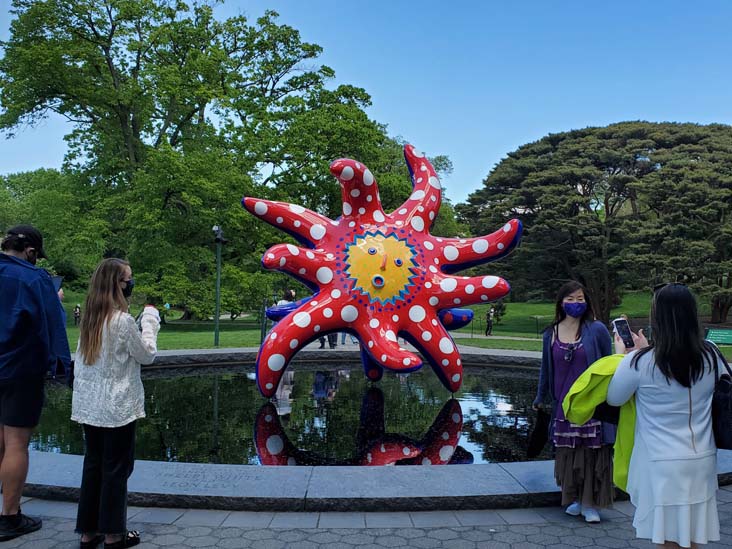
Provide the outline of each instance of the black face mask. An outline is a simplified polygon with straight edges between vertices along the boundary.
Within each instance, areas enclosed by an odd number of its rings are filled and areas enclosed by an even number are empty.
[[[132,278],[127,281],[126,282],[126,286],[122,291],[123,295],[125,298],[129,298],[132,294],[134,286],[135,286],[135,282],[133,278]]]

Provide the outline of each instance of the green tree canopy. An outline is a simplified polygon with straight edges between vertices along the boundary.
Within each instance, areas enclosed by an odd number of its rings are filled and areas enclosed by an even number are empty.
[[[42,174],[20,174],[0,189],[0,198],[10,197],[13,207],[0,203],[0,222],[32,221],[59,245],[54,267],[64,275],[84,281],[101,256],[120,256],[130,259],[144,293],[154,302],[167,302],[184,307],[189,315],[205,317],[213,313],[213,225],[222,225],[229,243],[224,249],[226,303],[233,315],[273,294],[278,278],[261,274],[260,257],[267,246],[286,238],[245,213],[238,203],[245,194],[300,204],[335,218],[340,212],[340,189],[327,168],[338,157],[351,157],[367,164],[378,178],[386,207],[399,205],[412,191],[399,141],[388,136],[385,127],[370,119],[363,110],[371,103],[366,90],[345,84],[333,86],[334,70],[317,62],[321,47],[301,40],[298,30],[278,22],[278,15],[270,10],[253,22],[242,16],[220,20],[214,17],[215,0],[192,3],[162,0],[12,0],[11,37],[4,43],[0,64],[0,130],[11,136],[17,127],[37,124],[52,112],[67,118],[72,128],[66,138],[70,146],[63,172],[28,190]],[[450,205],[446,202],[445,230],[458,230]],[[437,156],[436,163],[443,172],[449,170],[449,160]]]

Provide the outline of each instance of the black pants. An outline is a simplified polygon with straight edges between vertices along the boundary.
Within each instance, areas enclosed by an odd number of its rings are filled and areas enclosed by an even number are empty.
[[[83,424],[85,439],[85,454],[77,518],[76,533],[88,533],[121,534],[126,532],[127,493],[127,481],[134,468],[135,421],[124,426],[115,428],[104,428]]]

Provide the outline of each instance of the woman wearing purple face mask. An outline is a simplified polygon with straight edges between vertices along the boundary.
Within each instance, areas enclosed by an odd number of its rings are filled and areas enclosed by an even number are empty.
[[[613,495],[611,446],[615,437],[615,426],[592,419],[583,425],[571,424],[564,416],[561,403],[574,382],[588,366],[600,358],[611,354],[611,337],[604,324],[596,320],[589,295],[582,284],[572,281],[562,285],[557,295],[555,319],[545,331],[543,337],[543,349],[538,391],[533,405],[535,409],[551,404],[552,414],[550,437],[556,448],[555,467],[555,478],[562,491],[562,504],[568,514],[576,516],[581,514],[587,522],[600,522],[598,509],[612,505]]]

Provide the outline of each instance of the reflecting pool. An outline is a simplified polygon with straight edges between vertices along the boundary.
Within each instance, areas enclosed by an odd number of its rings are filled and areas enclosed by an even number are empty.
[[[467,368],[461,391],[451,396],[430,371],[387,375],[377,384],[368,383],[357,366],[335,367],[288,369],[272,402],[260,397],[250,368],[238,367],[191,370],[149,370],[144,376],[147,418],[138,421],[136,458],[146,460],[275,465],[386,465],[476,463],[526,461],[527,434],[536,417],[530,406],[535,394],[538,371],[503,368]],[[30,443],[33,449],[83,455],[82,427],[70,421],[71,391],[61,385],[49,384],[42,420]],[[548,452],[536,459],[549,459]]]

